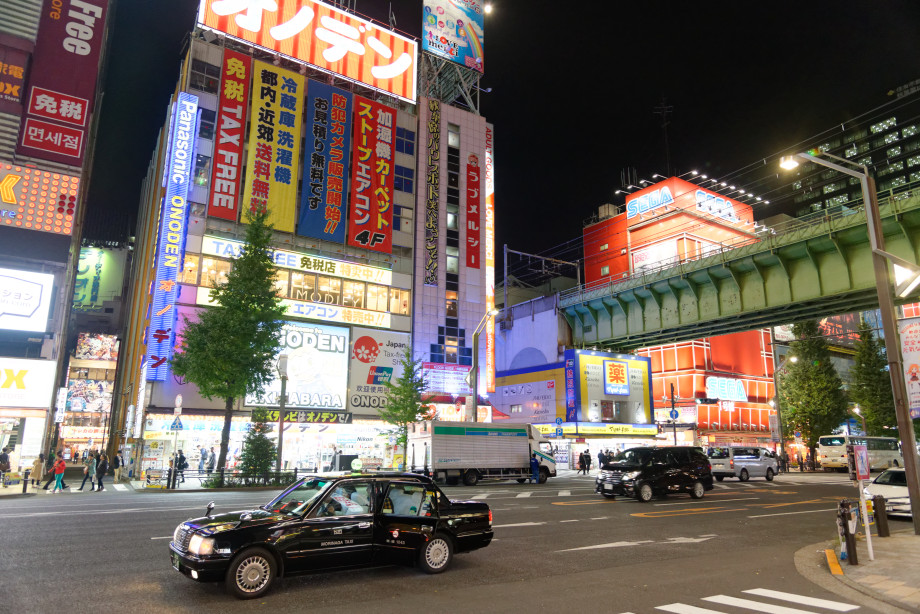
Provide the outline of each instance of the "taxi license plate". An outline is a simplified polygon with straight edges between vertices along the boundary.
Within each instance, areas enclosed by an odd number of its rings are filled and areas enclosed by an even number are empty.
[[[180,571],[180,564],[178,555],[172,552],[171,556],[172,562],[172,566],[178,571]]]
[[[611,484],[604,484],[603,487],[604,490],[613,490],[613,485]]]

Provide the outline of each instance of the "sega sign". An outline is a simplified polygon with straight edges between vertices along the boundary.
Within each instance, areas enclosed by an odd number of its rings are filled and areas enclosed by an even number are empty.
[[[747,402],[748,398],[742,382],[736,379],[711,376],[706,378],[706,394],[708,398],[712,398],[731,401]]]
[[[721,219],[734,223],[740,223],[742,220],[736,215],[733,203],[729,199],[717,196],[703,190],[696,190],[695,195],[697,209],[702,212],[707,213]]]
[[[645,194],[628,202],[626,206],[627,218],[630,219],[640,214],[650,212],[666,205],[674,205],[674,198],[669,188],[666,186]]]
[[[152,290],[150,322],[147,335],[147,380],[162,381],[166,379],[174,347],[176,314],[175,308],[179,293],[178,275],[182,269],[188,217],[187,198],[191,175],[190,169],[194,161],[195,136],[197,132],[198,108],[198,96],[180,91],[173,110],[171,144],[167,159],[166,176],[166,190],[161,211],[156,260],[156,274]]]

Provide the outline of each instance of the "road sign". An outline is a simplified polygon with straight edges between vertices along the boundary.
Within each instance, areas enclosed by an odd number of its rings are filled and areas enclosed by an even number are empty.
[[[176,431],[183,430],[183,426],[180,417],[177,416],[171,424],[169,428],[170,431]]]
[[[556,419],[556,423],[557,425],[561,425],[563,424],[563,420],[561,417],[557,417]]]
[[[563,430],[560,426],[560,428],[556,428],[556,436],[558,437],[562,437],[563,435]]]
[[[671,409],[669,413],[669,417],[673,420],[677,420],[679,418],[679,414],[678,410],[674,409]]]

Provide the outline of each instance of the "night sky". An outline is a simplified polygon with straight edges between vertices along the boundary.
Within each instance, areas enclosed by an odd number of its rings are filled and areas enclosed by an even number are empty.
[[[668,105],[670,175],[696,170],[714,177],[726,177],[758,194],[776,189],[776,156],[817,145],[842,124],[852,125],[893,109],[902,121],[918,111],[898,108],[887,92],[920,77],[920,55],[916,42],[920,24],[920,3],[914,1],[704,2],[551,2],[547,0],[497,0],[485,24],[485,74],[482,80],[482,114],[495,126],[497,244],[521,251],[577,258],[559,246],[581,235],[582,222],[606,202],[622,204],[621,171],[634,167],[639,179],[668,174],[665,140],[656,106]],[[119,0],[112,29],[99,135],[90,191],[86,238],[120,240],[133,231],[142,180],[177,77],[183,38],[195,22],[197,0]],[[421,0],[357,1],[358,13],[384,19],[391,4],[399,30],[416,37],[420,34]],[[757,219],[775,212],[754,208]]]

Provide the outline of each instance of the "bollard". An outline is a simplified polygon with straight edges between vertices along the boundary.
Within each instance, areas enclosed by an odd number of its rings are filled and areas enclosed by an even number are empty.
[[[22,480],[22,494],[26,494],[27,490],[27,486],[29,482],[29,478],[31,471],[31,469],[27,469],[24,474],[24,476]]]
[[[218,487],[222,488],[224,485],[224,469],[222,466],[219,470],[219,485]]]
[[[838,505],[838,530],[844,542],[841,558],[845,556],[850,565],[858,565],[858,561],[855,537],[850,530],[850,523],[852,516],[852,510],[850,502],[846,499],[842,499]]]
[[[173,487],[173,471],[171,467],[167,469],[167,475],[166,488],[168,489],[172,489]]]
[[[877,533],[879,537],[890,537],[890,532],[887,517],[887,510],[885,498],[881,495],[875,495],[872,500],[874,510]]]

